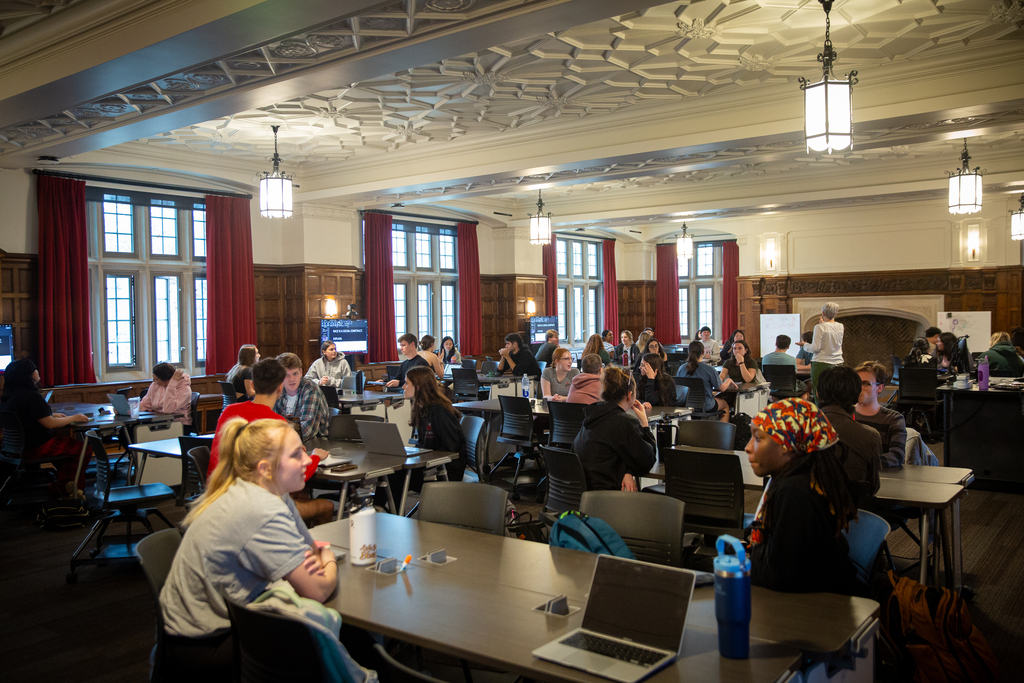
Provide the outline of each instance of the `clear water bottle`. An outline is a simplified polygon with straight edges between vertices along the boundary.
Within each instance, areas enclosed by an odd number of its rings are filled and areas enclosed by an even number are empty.
[[[721,656],[732,659],[746,659],[749,655],[749,625],[751,617],[751,564],[740,541],[733,536],[723,535],[717,539],[716,547],[718,554],[714,561],[715,587],[715,610],[718,623],[718,634],[719,648]],[[732,547],[734,554],[726,554],[726,544]]]
[[[368,565],[373,564],[377,561],[376,520],[372,497],[368,496],[362,501],[360,509],[349,516],[349,543],[351,554],[351,564],[356,565]]]
[[[987,356],[983,356],[979,361],[977,366],[978,388],[982,391],[987,391],[989,387],[990,366]]]
[[[527,399],[531,398],[530,397],[530,390],[531,378],[527,375],[523,375],[521,382],[522,392],[522,396]]]

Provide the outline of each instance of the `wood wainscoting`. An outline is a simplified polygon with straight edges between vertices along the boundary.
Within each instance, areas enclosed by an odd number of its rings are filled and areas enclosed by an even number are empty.
[[[0,249],[0,324],[12,325],[14,358],[37,358],[38,270],[38,257],[33,254],[23,254],[7,253]]]
[[[526,308],[528,299],[532,299],[536,306],[536,316],[546,315],[546,281],[545,277],[508,275],[481,275],[481,299],[483,352],[485,356],[497,357],[497,351],[505,345],[504,337],[511,332],[518,332],[522,334],[528,332],[529,320]]]
[[[633,334],[634,342],[645,327],[655,328],[656,308],[656,281],[625,281],[621,280],[617,282],[619,306],[619,317],[618,321],[619,331],[628,330]],[[618,344],[619,340],[614,341]]]

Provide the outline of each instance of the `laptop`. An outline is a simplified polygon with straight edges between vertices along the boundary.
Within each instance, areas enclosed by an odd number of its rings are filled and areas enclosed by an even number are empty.
[[[550,661],[624,683],[634,683],[674,661],[681,651],[686,618],[696,578],[693,571],[657,565],[600,554],[597,561],[584,614],[583,626],[533,651],[535,657]]]
[[[368,452],[403,457],[408,457],[430,452],[430,449],[417,448],[404,445],[397,424],[385,422],[359,420],[355,423],[365,447]]]
[[[131,414],[130,408],[127,397],[120,394],[108,394],[106,395],[112,406],[116,415],[125,416],[130,416]]]

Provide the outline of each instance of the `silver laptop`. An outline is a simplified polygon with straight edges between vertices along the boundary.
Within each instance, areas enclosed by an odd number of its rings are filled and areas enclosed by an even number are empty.
[[[365,447],[368,452],[405,457],[413,456],[430,452],[430,449],[417,448],[404,445],[397,425],[393,423],[372,421],[364,421],[360,420],[355,423]]]
[[[682,648],[684,630],[696,576],[692,571],[602,555],[597,562],[584,615],[583,626],[533,651],[533,656],[624,683],[632,683],[640,680],[675,660]]]
[[[130,416],[131,412],[127,397],[120,394],[108,394],[106,395],[114,410],[115,414],[122,416]]]

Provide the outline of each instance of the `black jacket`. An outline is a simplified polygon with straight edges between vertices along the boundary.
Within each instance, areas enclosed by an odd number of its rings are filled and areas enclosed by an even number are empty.
[[[675,398],[676,393],[674,381],[668,375],[664,375],[660,382],[658,377],[652,380],[641,373],[637,380],[637,394],[642,397],[640,401],[650,403],[652,407],[660,406],[673,407],[677,405]],[[659,390],[661,382],[666,384],[666,396],[667,400],[663,401]]]
[[[646,475],[655,464],[656,441],[650,429],[642,428],[637,419],[628,415],[616,404],[601,401],[586,407],[583,428],[575,440],[573,450],[579,457],[585,472],[588,490],[621,490],[622,480],[627,472],[635,476]]]
[[[458,452],[461,459],[465,459],[466,442],[460,424],[460,420],[441,405],[432,405],[427,408],[424,417],[417,426],[417,447],[440,451]]]
[[[628,351],[629,355],[629,360],[628,367],[633,367],[641,354],[637,344],[632,344]],[[621,364],[624,351],[624,347],[621,343],[615,347],[614,354],[612,354],[612,361]]]
[[[820,408],[832,425],[845,447],[840,456],[841,462],[851,481],[850,491],[858,508],[863,507],[867,497],[872,496],[878,491],[880,485],[879,474],[881,467],[881,440],[878,432],[873,428],[860,424],[839,405],[827,405]]]
[[[510,354],[512,362],[515,363],[515,368],[511,370],[512,375],[519,377],[525,375],[537,378],[541,377],[541,371],[536,359],[528,349],[520,349],[517,353]],[[509,371],[509,365],[503,357],[498,366],[498,372]]]

